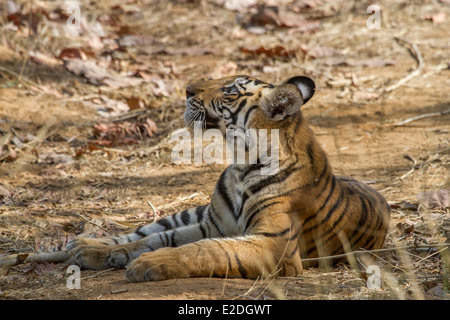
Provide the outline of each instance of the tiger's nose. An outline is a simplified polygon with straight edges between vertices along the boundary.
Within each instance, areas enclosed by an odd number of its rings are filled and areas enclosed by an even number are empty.
[[[189,85],[186,89],[186,99],[188,99],[194,96],[195,96],[196,93],[194,91]]]
[[[188,99],[203,92],[204,91],[203,86],[204,88],[204,82],[200,81],[198,82],[190,83],[186,88],[186,98]]]

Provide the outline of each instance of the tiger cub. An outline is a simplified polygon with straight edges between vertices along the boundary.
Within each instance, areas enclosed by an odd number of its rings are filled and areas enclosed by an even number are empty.
[[[387,233],[391,210],[383,197],[373,189],[363,183],[347,178],[335,176],[324,152],[302,115],[301,106],[309,101],[315,92],[315,84],[310,78],[302,76],[290,78],[278,85],[273,85],[251,77],[239,75],[215,80],[197,81],[186,88],[186,106],[185,119],[188,126],[193,127],[194,118],[202,124],[203,129],[214,128],[224,133],[229,129],[278,131],[278,170],[271,174],[261,174],[261,169],[271,164],[258,158],[255,163],[232,164],[221,174],[213,192],[210,203],[165,217],[153,223],[139,227],[131,234],[96,239],[79,237],[67,245],[72,262],[85,269],[126,268],[126,277],[132,282],[192,277],[231,277],[254,278],[261,276],[285,276],[302,274],[302,259],[341,254],[348,250],[382,248]]]

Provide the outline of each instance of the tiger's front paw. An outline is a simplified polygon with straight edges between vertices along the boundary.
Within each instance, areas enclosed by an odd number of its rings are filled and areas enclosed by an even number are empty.
[[[88,245],[81,245],[69,251],[69,257],[70,255],[69,263],[77,265],[84,269],[88,269],[99,270],[111,268],[116,268],[120,269],[125,267],[130,260],[127,251],[122,248],[116,248],[106,245],[96,245],[92,246]]]
[[[126,278],[131,282],[158,281],[174,278],[181,278],[186,277],[185,271],[181,270],[175,256],[165,255],[160,255],[158,251],[160,250],[143,254],[132,262],[128,267],[126,273]]]

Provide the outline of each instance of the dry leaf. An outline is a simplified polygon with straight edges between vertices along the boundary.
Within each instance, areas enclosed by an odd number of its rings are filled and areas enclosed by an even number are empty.
[[[52,67],[62,65],[62,62],[54,57],[43,53],[42,52],[38,52],[30,51],[29,54],[31,60],[37,63],[50,66]]]
[[[114,89],[132,86],[136,86],[141,84],[145,80],[141,78],[135,78],[125,77],[112,73],[112,71],[108,71],[105,67],[98,66],[96,62],[88,60],[87,61],[77,60],[64,60],[64,67],[69,71],[79,76],[83,76],[91,83],[95,85],[99,85],[104,84],[109,86]]]
[[[39,159],[39,163],[58,164],[70,164],[74,162],[73,157],[69,155],[65,154],[58,154],[53,152],[51,153],[47,153],[39,154],[38,159]]]
[[[261,26],[270,25],[280,26],[281,24],[279,13],[278,6],[270,6],[262,5],[264,6],[259,6],[258,9],[257,13],[256,13],[250,17],[250,23],[253,25],[257,25]]]
[[[358,102],[364,101],[368,101],[375,100],[379,98],[381,94],[376,92],[371,92],[357,91],[352,94],[352,100]]]
[[[339,66],[337,65],[349,66],[356,67],[354,66],[375,67],[382,67],[386,66],[395,65],[396,61],[395,60],[387,59],[381,59],[377,58],[369,59],[364,59],[358,60],[343,58],[329,58],[324,61],[324,64],[328,66]]]
[[[63,48],[58,56],[59,59],[77,59],[86,60],[87,58],[86,54],[82,49],[78,48]]]
[[[131,97],[126,100],[126,102],[128,106],[130,111],[132,111],[138,109],[143,108],[143,101],[136,97]]]
[[[441,190],[436,190],[428,191],[420,193],[416,196],[420,203],[424,205],[426,208],[430,209],[434,209],[436,210],[448,208],[450,206],[449,197],[449,190],[445,189],[439,189]]]
[[[264,54],[268,56],[269,57],[274,57],[278,56],[283,57],[289,57],[294,56],[297,52],[297,50],[293,49],[288,49],[283,46],[279,45],[277,45],[273,47],[255,47],[257,48],[241,47],[240,50],[241,52],[249,54],[253,54],[257,55]]]
[[[248,8],[253,6],[257,4],[259,0],[214,0],[215,4],[222,5],[228,10],[243,12],[247,10]]]
[[[101,123],[94,125],[94,136],[98,139],[89,141],[92,143],[105,146],[124,145],[136,144],[144,138],[153,136],[157,131],[157,126],[155,122],[148,118],[147,118],[142,122],[130,122],[126,121],[121,123]]]
[[[126,35],[122,37],[121,37],[118,42],[119,46],[124,47],[129,47],[148,46],[153,45],[156,43],[156,39],[153,37],[146,36],[142,35]]]
[[[446,13],[444,12],[439,12],[425,17],[425,18],[423,19],[432,21],[434,23],[442,23],[446,22]]]
[[[309,56],[313,58],[320,58],[329,57],[334,55],[338,53],[338,51],[333,48],[325,46],[317,46],[313,47],[301,46],[301,49]]]
[[[397,231],[400,235],[409,234],[413,232],[414,230],[414,223],[407,219],[405,220],[407,221],[397,223],[396,226]]]

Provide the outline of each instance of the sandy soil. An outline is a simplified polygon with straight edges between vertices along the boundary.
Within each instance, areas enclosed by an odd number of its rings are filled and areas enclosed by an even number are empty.
[[[448,243],[449,220],[448,202],[434,207],[416,196],[425,192],[450,189],[449,171],[450,87],[449,54],[450,6],[444,1],[381,1],[381,29],[369,30],[366,25],[368,4],[362,2],[324,1],[280,1],[276,24],[273,11],[248,8],[239,11],[230,10],[218,1],[127,1],[80,2],[87,24],[77,37],[55,35],[54,30],[64,30],[62,20],[46,18],[37,23],[36,32],[28,32],[27,17],[15,28],[2,10],[0,51],[0,257],[13,253],[62,249],[67,241],[81,233],[102,236],[124,231],[176,211],[208,202],[216,180],[224,167],[219,165],[174,165],[170,160],[170,133],[183,126],[184,88],[190,81],[239,73],[252,75],[276,83],[291,75],[305,74],[314,78],[318,87],[313,100],[302,109],[337,172],[365,181],[384,195],[393,208],[391,230],[385,248]],[[339,265],[327,270],[308,268],[303,276],[266,280],[220,279],[186,279],[134,284],[124,280],[124,270],[81,271],[81,289],[68,289],[66,266],[50,264],[26,264],[0,270],[0,299],[347,299],[448,298],[448,266],[444,247],[426,249],[408,249],[406,256],[395,250],[379,253],[379,262],[386,270],[380,290],[368,290],[362,263],[356,271],[348,265]],[[93,75],[77,75],[62,60],[93,61],[114,71],[115,82],[96,81]],[[35,1],[35,9],[54,14],[63,2]],[[60,54],[64,48],[76,48],[75,53],[85,52],[86,59],[73,59]],[[23,13],[30,12],[25,2],[15,1]],[[45,61],[30,53],[40,52],[46,57]],[[148,129],[148,123],[155,123],[157,131]],[[260,26],[261,15],[268,24]],[[106,124],[102,132],[97,125]],[[157,209],[156,215],[148,201]]]

